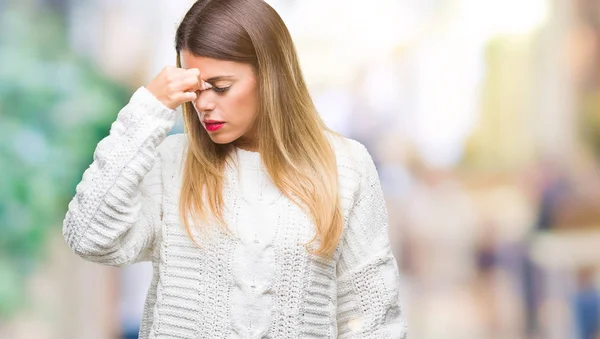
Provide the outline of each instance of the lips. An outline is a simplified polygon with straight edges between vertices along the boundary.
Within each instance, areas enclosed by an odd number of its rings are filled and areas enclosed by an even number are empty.
[[[204,125],[206,129],[208,132],[212,132],[216,131],[220,129],[224,126],[225,122],[212,120],[205,120],[204,123]]]

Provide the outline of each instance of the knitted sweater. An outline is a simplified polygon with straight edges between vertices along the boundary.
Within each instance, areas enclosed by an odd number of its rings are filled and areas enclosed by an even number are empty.
[[[166,135],[174,124],[176,111],[165,107],[145,87],[140,87],[117,116],[108,136],[97,144],[92,163],[77,186],[75,196],[69,204],[63,226],[64,239],[77,255],[91,261],[114,266],[123,266],[142,261],[152,261],[153,277],[147,295],[139,338],[406,338],[406,318],[398,301],[399,287],[399,272],[389,244],[386,208],[376,168],[364,146],[354,140],[331,136],[339,172],[339,187],[344,219],[344,232],[332,260],[327,260],[308,253],[304,246],[315,235],[315,226],[305,212],[279,192],[266,173],[259,154],[237,149],[225,169],[224,196],[224,219],[231,232],[227,233],[218,227],[191,225],[198,245],[193,242],[180,222],[178,204],[181,181],[181,168],[188,140],[185,134]]]

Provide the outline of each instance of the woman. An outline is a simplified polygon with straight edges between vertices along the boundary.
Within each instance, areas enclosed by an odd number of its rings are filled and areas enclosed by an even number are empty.
[[[143,338],[405,338],[405,318],[398,303],[399,273],[389,245],[386,210],[376,169],[364,146],[329,132],[318,116],[305,85],[290,34],[278,14],[262,0],[200,0],[191,7],[176,32],[177,67],[167,67],[146,86],[139,88],[118,115],[108,136],[98,144],[91,167],[86,170],[65,218],[63,234],[68,244],[81,258],[120,267],[144,260],[153,262],[154,274],[148,294],[139,337]],[[165,137],[175,122],[175,108],[183,104],[186,133]]]

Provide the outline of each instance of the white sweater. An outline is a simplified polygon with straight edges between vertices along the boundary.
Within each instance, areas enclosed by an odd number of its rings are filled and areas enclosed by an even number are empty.
[[[224,216],[232,236],[215,227],[208,227],[209,231],[197,232],[199,247],[192,242],[178,218],[178,201],[181,184],[181,166],[188,139],[183,133],[166,137],[175,122],[175,111],[164,106],[142,86],[135,92],[130,101],[119,113],[108,135],[97,145],[93,162],[83,175],[64,220],[63,233],[66,241],[76,254],[88,260],[115,266],[123,266],[145,260],[153,262],[153,278],[148,292],[139,338],[406,338],[406,318],[398,302],[399,274],[396,262],[389,245],[387,213],[376,169],[370,155],[359,142],[339,137],[331,137],[338,166],[340,193],[344,217],[344,233],[332,260],[324,260],[308,253],[303,245],[313,237],[315,229],[308,215],[279,192],[266,173],[259,154],[237,149],[226,169],[223,195],[225,206]]]

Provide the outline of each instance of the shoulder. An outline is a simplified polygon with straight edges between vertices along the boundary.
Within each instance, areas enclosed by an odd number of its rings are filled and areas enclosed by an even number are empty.
[[[379,177],[372,158],[367,149],[363,144],[357,141],[329,131],[327,135],[336,157],[340,195],[343,197],[342,202],[345,214],[349,212],[353,204],[367,188],[374,185],[378,182]]]
[[[350,171],[354,172],[361,177],[365,175],[373,161],[371,156],[366,147],[360,142],[333,132],[326,132],[328,138],[336,156],[339,171]]]
[[[187,137],[185,134],[181,133],[177,133],[175,134],[171,134],[166,137],[161,143],[158,148],[162,151],[175,149],[179,149],[183,148],[184,144],[187,143]]]
[[[187,136],[181,132],[177,134],[172,134],[166,137],[159,145],[157,149],[163,166],[170,167],[179,165],[183,157],[184,151],[186,147],[187,143]]]

